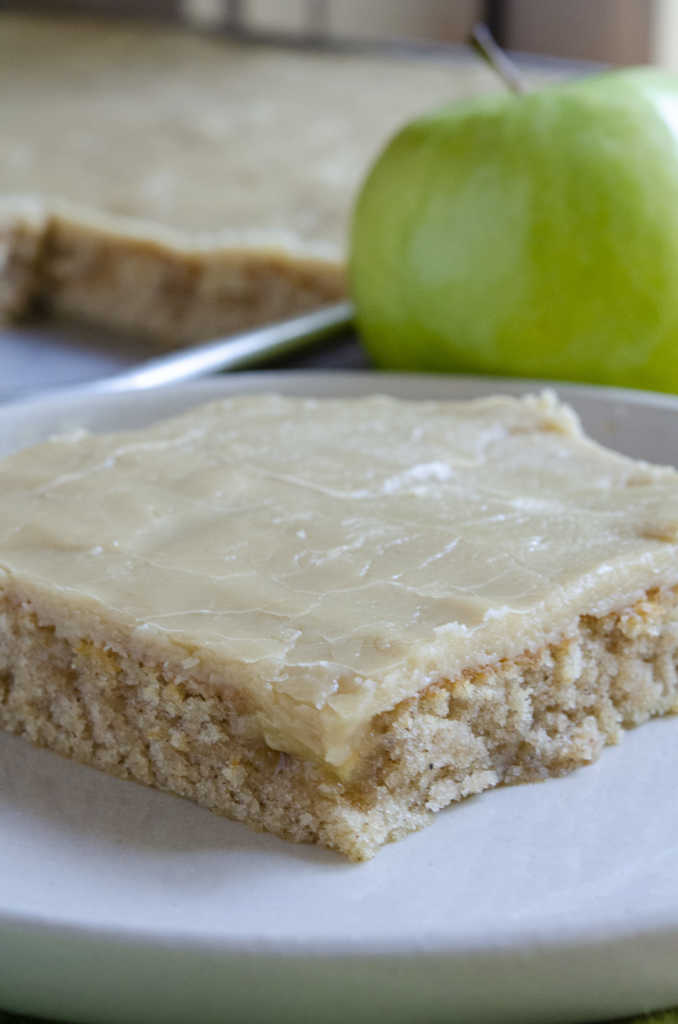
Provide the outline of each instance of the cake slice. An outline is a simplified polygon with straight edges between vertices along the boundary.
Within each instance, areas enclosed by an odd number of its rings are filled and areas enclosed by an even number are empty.
[[[0,316],[19,316],[37,307],[155,339],[161,346],[178,345],[291,315],[343,296],[345,235],[354,192],[369,163],[397,126],[432,106],[503,86],[482,61],[466,58],[428,60],[241,44],[161,24],[71,17],[42,18],[0,13]]]
[[[342,401],[247,395],[203,406],[143,430],[104,436],[75,433],[23,450],[0,463],[0,724],[58,752],[113,773],[187,796],[217,812],[292,840],[322,843],[358,860],[431,820],[434,811],[495,785],[557,776],[593,759],[628,726],[678,708],[678,473],[605,450],[584,436],[574,413],[549,394],[520,400],[498,397],[465,403],[405,402],[383,397]]]

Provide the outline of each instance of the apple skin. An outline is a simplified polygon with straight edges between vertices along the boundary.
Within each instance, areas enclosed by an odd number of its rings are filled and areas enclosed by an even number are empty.
[[[359,194],[352,223],[349,270],[358,323],[366,347],[377,366],[388,369],[471,372],[539,377],[678,391],[678,78],[649,68],[605,73],[522,96],[499,94],[451,105],[405,126],[378,157]]]

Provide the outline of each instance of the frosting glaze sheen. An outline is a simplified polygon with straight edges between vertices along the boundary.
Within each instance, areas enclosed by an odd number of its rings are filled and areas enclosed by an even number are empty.
[[[0,467],[0,589],[12,578],[43,617],[78,636],[108,628],[111,638],[133,638],[138,649],[186,659],[215,684],[245,687],[268,743],[277,749],[321,759],[340,772],[348,772],[371,717],[438,678],[517,654],[566,633],[579,613],[601,614],[626,604],[650,587],[678,583],[678,473],[638,462],[601,448],[584,436],[574,413],[547,393],[519,400],[499,397],[470,402],[404,402],[382,396],[344,400],[293,399],[274,395],[236,397],[204,406],[141,431],[95,436],[82,432],[53,439],[6,458]]]

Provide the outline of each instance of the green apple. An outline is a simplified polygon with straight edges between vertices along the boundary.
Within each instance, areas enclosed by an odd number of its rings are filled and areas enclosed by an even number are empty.
[[[602,74],[525,95],[499,94],[451,105],[409,124],[387,145],[368,175],[357,200],[351,235],[349,276],[365,346],[378,366],[393,369],[475,372],[555,378],[678,391],[678,78],[648,68]]]

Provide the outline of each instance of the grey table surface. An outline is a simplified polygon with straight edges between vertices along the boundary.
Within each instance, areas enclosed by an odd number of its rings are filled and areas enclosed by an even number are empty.
[[[159,353],[147,341],[113,336],[95,328],[65,322],[53,323],[37,321],[31,324],[6,327],[0,331],[0,401],[6,401],[50,388],[61,387],[94,380],[133,366]],[[369,362],[353,332],[320,342],[298,354],[266,364],[268,369],[355,370],[369,368]]]

